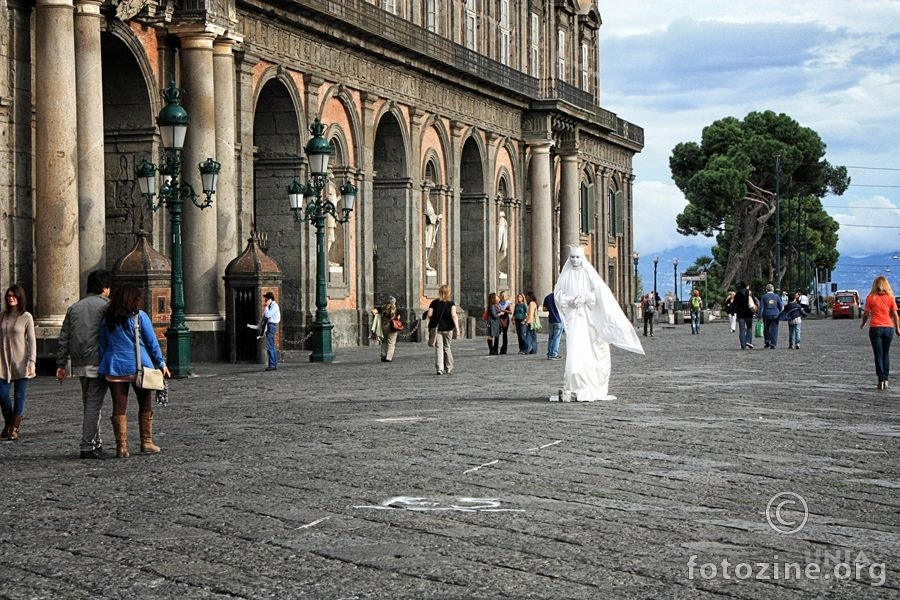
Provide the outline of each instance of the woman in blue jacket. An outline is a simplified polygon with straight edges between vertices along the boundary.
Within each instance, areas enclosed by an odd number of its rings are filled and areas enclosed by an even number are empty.
[[[116,442],[116,455],[120,458],[128,458],[126,411],[129,385],[134,388],[139,405],[141,452],[154,453],[160,452],[160,448],[153,443],[152,434],[153,414],[151,400],[151,390],[137,388],[134,384],[137,368],[135,321],[138,322],[142,366],[154,366],[162,371],[167,378],[171,376],[167,367],[149,317],[142,309],[142,297],[140,289],[131,285],[113,288],[103,321],[100,326],[99,346],[100,356],[99,374],[107,380],[113,402],[113,414],[111,418]]]

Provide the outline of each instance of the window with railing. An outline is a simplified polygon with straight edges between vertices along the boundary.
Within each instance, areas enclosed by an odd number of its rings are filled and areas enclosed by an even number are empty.
[[[477,39],[477,23],[476,0],[466,0],[465,34],[465,47],[476,52],[478,51]]]
[[[425,25],[427,30],[436,33],[438,32],[439,10],[438,0],[426,0],[426,4]]]
[[[530,22],[530,30],[529,34],[530,42],[530,51],[529,72],[532,77],[540,77],[539,69],[540,61],[540,20],[538,14],[532,12]]]
[[[510,39],[509,0],[501,0],[500,7],[499,30],[499,62],[504,65],[509,65]]]
[[[557,78],[563,82],[567,81],[566,72],[566,34],[564,30],[559,30],[558,33],[557,67]]]
[[[582,43],[581,48],[581,89],[589,93],[590,89],[589,52],[589,48],[587,43]]]

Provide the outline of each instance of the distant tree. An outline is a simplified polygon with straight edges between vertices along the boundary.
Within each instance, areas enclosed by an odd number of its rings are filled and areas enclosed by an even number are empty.
[[[781,205],[792,200],[805,220],[792,224],[805,223],[804,236],[791,236],[791,248],[785,248],[788,228],[782,227],[782,257],[790,252],[797,256],[796,269],[807,263],[834,267],[839,256],[836,249],[838,224],[822,209],[821,198],[828,194],[842,195],[850,183],[846,168],[832,166],[824,159],[825,145],[815,131],[801,126],[787,115],[766,111],[751,113],[742,121],[730,116],[717,121],[703,129],[701,141],[680,143],[674,147],[669,163],[674,182],[685,195],[689,205],[676,217],[677,231],[683,235],[703,235],[717,239],[712,252],[715,263],[721,265],[720,290],[730,287],[739,280],[777,282],[785,275],[787,260],[781,260],[781,273],[775,273],[775,246],[776,181]]]

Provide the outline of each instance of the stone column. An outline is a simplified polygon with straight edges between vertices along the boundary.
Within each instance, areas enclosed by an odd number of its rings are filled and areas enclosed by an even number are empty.
[[[36,262],[35,313],[38,326],[60,326],[68,306],[79,299],[78,181],[76,116],[77,112],[73,0],[37,0],[35,10],[35,165],[35,246],[41,250],[41,260]]]
[[[81,296],[86,292],[86,275],[93,270],[106,267],[105,196],[103,93],[102,73],[100,0],[76,0],[74,17],[75,35],[75,62],[77,85],[76,95],[77,107],[79,251]]]
[[[201,194],[202,186],[198,165],[216,154],[216,127],[213,49],[214,33],[203,31],[182,31],[178,33],[181,42],[181,83],[185,90],[183,105],[190,119],[183,155],[182,180],[191,184],[197,192]],[[188,202],[184,208],[182,244],[183,251],[185,304],[186,320],[191,331],[212,329],[205,321],[220,321],[217,291],[222,284],[218,267],[217,218],[216,213],[217,193],[212,207],[202,211]]]
[[[569,254],[569,246],[578,246],[580,242],[580,204],[578,158],[576,152],[572,152],[561,155],[561,177],[559,190],[560,220],[560,269],[568,258]]]
[[[552,258],[553,250],[551,179],[550,147],[553,143],[547,140],[528,143],[532,153],[529,172],[531,188],[531,201],[532,205],[531,222],[532,279],[531,288],[537,297],[541,298],[552,290],[554,275],[554,266]]]
[[[235,172],[235,66],[232,49],[236,39],[221,37],[215,40],[213,50],[215,97],[215,158],[221,165],[214,205],[217,217],[218,250],[217,269],[217,309],[220,314],[225,314],[225,290],[223,277],[226,265],[238,255],[240,248],[240,242],[237,204],[237,192]]]

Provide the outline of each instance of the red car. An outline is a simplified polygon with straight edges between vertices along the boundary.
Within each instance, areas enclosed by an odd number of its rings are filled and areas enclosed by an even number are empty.
[[[835,293],[832,311],[832,315],[834,319],[845,317],[853,319],[861,317],[863,311],[861,306],[859,292],[856,290],[842,290]]]

